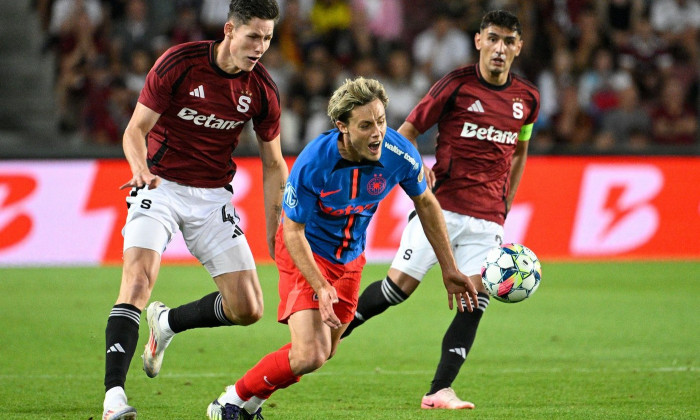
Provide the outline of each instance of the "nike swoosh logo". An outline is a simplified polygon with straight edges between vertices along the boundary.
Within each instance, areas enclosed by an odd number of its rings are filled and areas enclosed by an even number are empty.
[[[263,379],[266,384],[272,387],[274,387],[274,386],[268,379],[266,375],[264,375]]]
[[[322,190],[321,189],[320,196],[322,198],[324,198],[328,196],[336,193],[342,190],[340,189],[337,190],[325,192]]]
[[[427,406],[429,407],[433,407],[436,405],[433,403],[423,403]]]

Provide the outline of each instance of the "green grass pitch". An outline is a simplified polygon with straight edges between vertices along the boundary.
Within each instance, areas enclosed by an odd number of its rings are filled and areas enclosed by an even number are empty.
[[[529,300],[511,305],[492,300],[477,336],[475,346],[453,386],[461,397],[476,403],[476,410],[455,412],[419,409],[420,397],[427,391],[438,359],[442,335],[452,317],[437,269],[432,271],[409,301],[368,322],[340,345],[337,355],[318,371],[304,377],[300,383],[274,394],[262,410],[266,420],[292,419],[699,419],[700,289],[700,262],[606,262],[552,263],[544,262],[542,287]],[[100,419],[102,409],[105,323],[119,287],[120,267],[97,268],[0,268],[0,419]],[[289,341],[288,328],[276,322],[277,279],[275,266],[260,266],[259,270],[265,296],[266,312],[262,320],[251,326],[189,331],[175,337],[166,355],[161,376],[151,380],[143,373],[139,356],[148,335],[147,324],[142,317],[140,339],[127,381],[128,400],[139,411],[139,419],[204,419],[208,403],[266,354]],[[164,266],[152,297],[173,306],[201,297],[215,288],[203,268],[196,266]],[[363,286],[385,275],[387,265],[366,266]]]

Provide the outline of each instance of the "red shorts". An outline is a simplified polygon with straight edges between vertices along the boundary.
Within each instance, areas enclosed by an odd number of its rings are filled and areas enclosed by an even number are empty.
[[[276,238],[275,262],[278,268],[280,277],[279,284],[280,303],[278,309],[278,321],[286,324],[292,314],[299,311],[309,309],[318,309],[318,298],[313,289],[294,264],[284,244],[282,233],[282,224],[280,224]],[[345,264],[339,264],[333,263],[313,253],[315,262],[325,278],[336,290],[339,302],[334,304],[333,308],[336,315],[343,324],[351,322],[354,317],[358,301],[362,271],[365,264],[365,258],[364,253],[354,260]]]

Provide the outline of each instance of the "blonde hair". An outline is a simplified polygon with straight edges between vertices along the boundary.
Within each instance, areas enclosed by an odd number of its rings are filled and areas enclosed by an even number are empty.
[[[338,120],[347,124],[352,110],[357,106],[361,106],[379,99],[383,104],[385,108],[389,101],[387,94],[382,84],[378,81],[374,79],[366,79],[360,76],[352,80],[348,79],[335,91],[329,101],[327,113],[334,125]]]

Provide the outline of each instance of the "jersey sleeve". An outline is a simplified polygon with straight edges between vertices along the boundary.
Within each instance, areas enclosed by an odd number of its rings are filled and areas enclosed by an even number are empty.
[[[539,91],[536,86],[520,77],[516,76],[516,80],[522,83],[526,89],[527,95],[529,98],[528,104],[530,111],[525,119],[518,136],[518,141],[529,141],[532,135],[533,127],[538,118],[540,106],[540,96]]]
[[[162,71],[162,65],[173,53],[172,47],[158,59],[147,75],[144,87],[142,89],[138,101],[157,113],[162,114],[169,106],[172,95],[173,87],[176,81],[174,79],[177,73],[176,71]]]
[[[318,178],[316,175],[318,171],[313,167],[313,160],[308,159],[303,151],[298,157],[291,169],[285,188],[283,203],[283,209],[287,217],[298,223],[305,224],[316,208],[318,196],[314,191],[313,181]]]
[[[411,198],[422,194],[428,186],[424,174],[422,159],[418,151],[407,141],[405,142],[410,146],[406,150],[406,154],[411,157],[405,159],[408,169],[406,175],[399,183],[401,187]]]
[[[421,133],[425,132],[431,127],[438,122],[443,112],[452,93],[459,86],[459,82],[452,71],[435,83],[428,92],[414,108],[406,119],[409,122]]]
[[[540,104],[540,98],[539,91],[533,86],[530,93],[531,95],[531,111],[528,117],[524,123],[526,125],[535,123],[537,119],[539,114]]]
[[[261,112],[253,118],[253,122],[254,130],[263,141],[271,141],[280,135],[280,123],[281,111],[279,91],[276,85],[267,72],[263,68],[259,69],[260,80],[259,89],[261,97]]]

